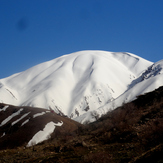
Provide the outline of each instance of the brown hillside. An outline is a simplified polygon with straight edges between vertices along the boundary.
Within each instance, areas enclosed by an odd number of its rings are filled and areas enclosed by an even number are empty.
[[[135,162],[138,163],[152,161],[156,163],[160,163],[163,162],[163,94],[163,87],[160,88],[152,92],[140,96],[134,101],[116,109],[98,120],[98,121],[91,124],[80,127],[77,132],[62,134],[62,136],[50,140],[36,146],[24,149],[23,147],[16,149],[8,150],[4,150],[0,151],[0,162],[40,162],[44,163],[55,162],[61,163],[72,162],[77,163],[75,162],[84,163],[82,162],[91,163],[113,163],[111,162],[120,163],[131,163]]]
[[[1,111],[0,114],[0,124],[6,119],[13,115],[21,109],[23,109],[20,113],[20,114],[15,116],[10,120],[6,123],[4,125],[0,126],[0,149],[13,148],[24,145],[25,146],[32,138],[38,131],[43,130],[43,129],[47,123],[52,121],[53,123],[63,122],[63,125],[55,128],[54,132],[50,135],[51,139],[55,137],[54,136],[58,135],[59,136],[63,134],[69,132],[67,133],[72,132],[77,129],[80,124],[68,118],[58,115],[55,113],[51,111],[44,109],[39,108],[23,107],[17,107],[9,105],[9,106],[5,111]],[[15,124],[13,126],[12,123],[20,118],[27,113],[29,113],[29,114]],[[43,113],[45,114],[36,117],[32,117],[38,113]],[[4,108],[5,104],[0,104],[0,110]],[[23,122],[25,122],[27,120],[29,121],[22,126]]]

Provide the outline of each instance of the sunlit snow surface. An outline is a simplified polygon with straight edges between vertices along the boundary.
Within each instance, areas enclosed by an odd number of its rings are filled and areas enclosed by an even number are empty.
[[[28,147],[39,143],[50,138],[50,135],[54,130],[56,126],[62,126],[63,122],[53,123],[55,122],[50,122],[46,124],[45,128],[41,131],[37,132],[28,143],[27,146]]]
[[[122,94],[114,100],[109,103],[94,110],[99,116],[103,115],[109,111],[115,109],[115,108],[120,106],[124,103],[130,102],[131,101],[135,99],[138,95],[146,93],[154,90],[160,87],[161,86],[163,86],[163,60],[160,61],[153,64],[143,73],[138,78],[133,81],[134,84],[129,85],[129,88]],[[92,122],[96,120],[94,116],[92,116],[92,113],[93,111],[86,113],[81,116],[74,119],[75,120],[81,123],[90,122]]]
[[[71,118],[83,123],[87,120],[94,121],[95,119],[91,114],[95,114],[95,110],[98,112],[99,116],[106,113],[108,110],[113,109],[113,105],[116,106],[133,99],[138,95],[152,90],[162,85],[162,61],[154,64],[153,63],[131,53],[120,53],[101,51],[82,51],[63,56],[47,62],[37,65],[25,71],[0,80],[0,101],[6,103],[14,105],[22,105],[46,108],[47,109],[51,109],[60,114],[65,114]],[[145,72],[146,76],[142,76]],[[156,74],[156,69],[158,70]]]

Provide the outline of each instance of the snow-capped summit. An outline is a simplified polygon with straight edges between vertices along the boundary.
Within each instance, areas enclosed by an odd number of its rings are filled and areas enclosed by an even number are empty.
[[[113,101],[122,95],[128,90],[135,87],[136,82],[133,84],[134,81],[143,82],[142,75],[146,73],[146,71],[152,67],[153,63],[133,54],[129,53],[120,53],[101,51],[82,51],[63,56],[47,62],[37,65],[23,72],[15,74],[9,77],[0,80],[0,102],[16,105],[23,106],[23,105],[28,106],[40,107],[48,109],[53,109],[57,113],[63,114],[73,118],[79,117],[92,111],[102,107]],[[157,67],[158,71],[162,73],[162,62],[161,62],[154,66]],[[139,89],[145,89],[138,87],[139,92],[144,92]],[[150,75],[147,76],[150,78]]]

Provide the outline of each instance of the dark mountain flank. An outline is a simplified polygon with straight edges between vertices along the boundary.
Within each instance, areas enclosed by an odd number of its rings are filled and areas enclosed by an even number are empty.
[[[29,141],[30,141],[35,134],[44,129],[45,125],[49,123],[49,122],[60,123],[64,123],[60,126],[56,126],[56,127],[53,132],[48,135],[47,134],[47,139],[51,138],[52,139],[56,136],[58,136],[68,132],[68,133],[77,130],[78,127],[82,125],[68,118],[58,115],[53,111],[45,109],[28,107],[18,107],[4,104],[0,104],[0,149],[13,148],[24,145],[25,147]],[[38,144],[35,142],[33,142],[33,145]]]

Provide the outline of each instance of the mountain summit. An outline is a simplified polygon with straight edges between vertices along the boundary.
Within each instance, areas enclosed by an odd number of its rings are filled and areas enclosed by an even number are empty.
[[[0,102],[20,106],[25,106],[40,107],[52,110],[61,115],[65,115],[82,123],[88,121],[90,122],[95,120],[96,113],[100,116],[108,111],[114,103],[114,105],[120,105],[124,102],[127,102],[132,100],[142,93],[151,91],[162,85],[163,77],[163,61],[159,61],[158,63],[153,63],[133,54],[130,53],[98,51],[82,51],[70,54],[69,54],[35,66],[25,71],[0,80]],[[94,116],[89,116],[94,114]]]

